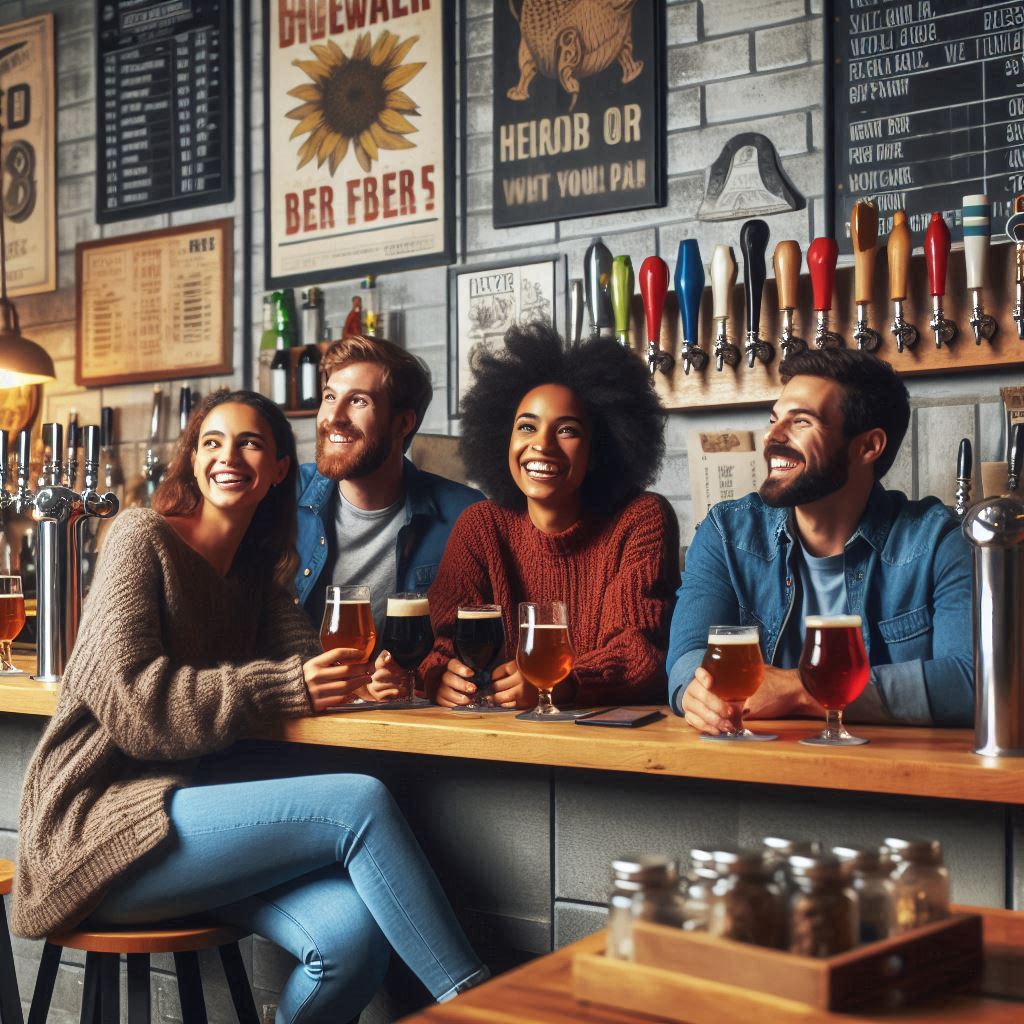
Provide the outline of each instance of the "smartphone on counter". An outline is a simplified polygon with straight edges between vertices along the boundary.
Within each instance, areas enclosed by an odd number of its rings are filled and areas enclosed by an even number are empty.
[[[575,719],[575,724],[583,726],[603,726],[625,728],[637,728],[659,720],[667,716],[659,709],[637,709],[620,707],[601,710]]]

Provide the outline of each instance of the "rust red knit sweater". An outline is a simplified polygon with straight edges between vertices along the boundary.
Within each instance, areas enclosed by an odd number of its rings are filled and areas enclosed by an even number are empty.
[[[434,649],[421,666],[428,694],[435,691],[448,660],[455,656],[452,637],[459,605],[491,603],[502,605],[508,660],[515,656],[519,601],[566,601],[576,658],[577,703],[584,706],[606,703],[664,703],[666,690],[665,660],[675,591],[679,583],[678,528],[672,508],[656,494],[642,494],[611,519],[583,518],[563,533],[545,534],[534,527],[526,511],[513,511],[486,500],[464,510],[451,533],[429,597],[436,639]]]

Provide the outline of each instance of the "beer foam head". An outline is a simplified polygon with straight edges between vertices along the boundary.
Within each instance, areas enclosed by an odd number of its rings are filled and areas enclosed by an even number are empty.
[[[759,636],[757,628],[751,627],[750,629],[733,633],[716,633],[709,631],[708,640],[708,645],[722,646],[759,645]]]
[[[809,616],[805,618],[805,628],[809,629],[832,628],[855,628],[860,629],[862,625],[862,619],[860,615],[837,615],[835,616]]]
[[[392,617],[417,617],[429,615],[429,603],[427,597],[423,596],[416,597],[388,597],[386,615]]]
[[[471,607],[459,608],[457,614],[457,618],[470,620],[477,619],[494,619],[501,618],[502,612],[500,606],[482,606],[480,607]]]
[[[330,605],[370,605],[370,600],[368,599],[357,598],[351,599],[348,598],[344,599],[328,596],[325,602]]]

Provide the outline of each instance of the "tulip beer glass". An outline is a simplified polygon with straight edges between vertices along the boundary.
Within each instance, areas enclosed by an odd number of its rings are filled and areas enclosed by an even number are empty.
[[[517,666],[525,679],[538,690],[538,705],[528,718],[541,720],[560,713],[552,702],[552,690],[571,673],[574,662],[574,652],[569,635],[566,609],[563,602],[536,603],[522,602],[519,606],[519,639],[516,657]]]
[[[12,662],[11,643],[24,627],[26,616],[21,576],[0,576],[0,671],[7,672],[18,671]]]
[[[455,651],[460,661],[474,670],[473,681],[477,688],[476,694],[468,707],[490,707],[493,694],[491,672],[500,663],[504,649],[504,634],[501,605],[491,605],[462,606],[458,608],[454,639]]]
[[[415,671],[432,648],[434,639],[427,596],[419,593],[398,593],[388,596],[386,618],[382,639],[382,645],[406,673],[405,692],[397,699],[404,700],[413,700],[415,688]]]
[[[732,741],[764,741],[778,739],[775,734],[755,733],[745,728],[742,721],[742,708],[746,700],[757,692],[763,682],[764,666],[759,644],[758,626],[734,626],[714,625],[709,627],[708,644],[701,666],[713,677],[712,693],[730,705],[733,730],[716,736],[704,735],[701,739]]]
[[[816,737],[799,741],[811,745],[858,745],[870,742],[847,733],[842,721],[843,709],[862,693],[869,679],[870,669],[861,630],[862,622],[860,615],[840,616],[808,616],[805,620],[805,639],[799,667],[801,681],[806,691],[826,709],[826,728]]]

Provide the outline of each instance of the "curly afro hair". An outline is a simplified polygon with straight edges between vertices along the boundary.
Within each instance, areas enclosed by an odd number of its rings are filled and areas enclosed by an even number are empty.
[[[586,508],[605,514],[618,510],[655,481],[664,457],[665,415],[644,362],[611,338],[592,339],[568,348],[550,324],[538,322],[511,327],[504,337],[504,349],[498,351],[478,350],[473,357],[474,384],[464,397],[460,451],[469,476],[497,503],[510,508],[524,508],[526,500],[508,470],[508,447],[517,408],[525,395],[538,386],[554,383],[568,387],[582,402],[592,425],[591,462],[580,492]]]

